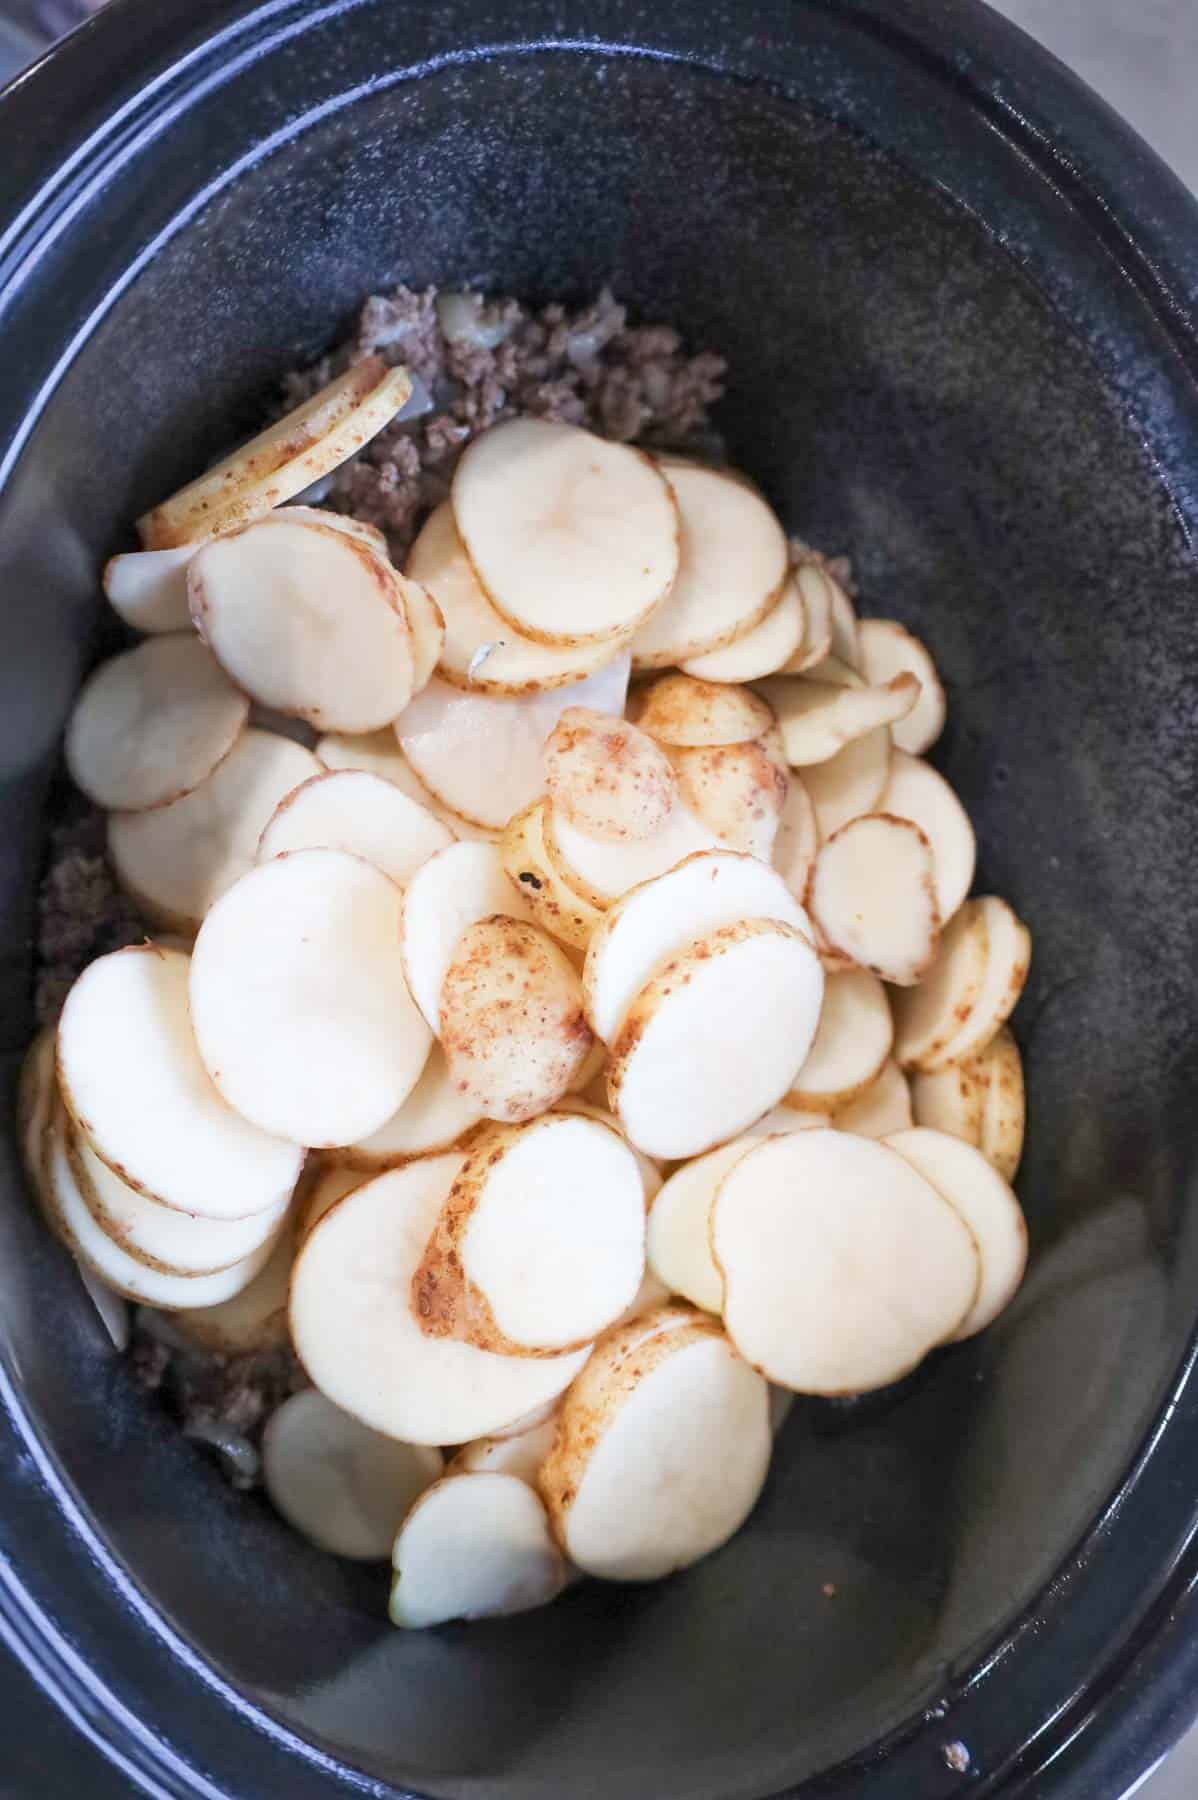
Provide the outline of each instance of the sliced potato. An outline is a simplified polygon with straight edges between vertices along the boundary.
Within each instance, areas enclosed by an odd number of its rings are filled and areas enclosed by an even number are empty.
[[[720,842],[735,850],[743,851],[769,863],[791,781],[787,773],[779,769],[759,741],[711,748],[676,749],[672,753],[680,794],[698,820],[712,830]]]
[[[492,606],[480,584],[459,537],[451,505],[445,503],[432,513],[411,547],[406,572],[430,592],[445,617],[445,634],[438,661],[439,672],[444,681],[472,692],[508,698],[548,691],[585,680],[609,662],[621,646],[620,639],[575,646],[554,646],[526,638]]]
[[[832,616],[834,583],[832,579],[814,562],[804,562],[794,572],[793,580],[803,602],[805,620],[804,637],[797,649],[780,670],[782,674],[798,674],[818,666],[832,653],[833,643]]]
[[[597,1035],[611,1045],[637,996],[656,971],[671,956],[714,931],[746,919],[774,917],[810,937],[808,916],[777,874],[752,857],[729,851],[709,851],[691,855],[671,870],[628,891],[608,912],[591,941],[583,973],[583,992],[588,1018]]]
[[[896,748],[912,755],[922,755],[937,741],[944,727],[947,711],[945,693],[932,658],[924,644],[897,621],[868,618],[859,624],[859,642],[864,674],[872,686],[883,686],[905,671],[913,674],[919,683],[919,698],[910,713],[891,727]]]
[[[262,1439],[262,1477],[268,1498],[287,1523],[318,1548],[355,1561],[388,1559],[400,1524],[418,1496],[442,1475],[443,1457],[437,1448],[405,1444],[377,1433],[340,1409],[313,1387],[290,1396],[269,1418]]]
[[[788,1104],[815,1112],[835,1112],[874,1083],[890,1054],[893,1038],[893,1023],[888,999],[880,980],[862,968],[827,974],[819,1028],[787,1099]]]
[[[278,1206],[292,1194],[304,1160],[302,1148],[264,1133],[229,1107],[209,1079],[197,1050],[189,1009],[189,958],[148,944],[99,957],[81,974],[68,995],[58,1029],[57,1058],[62,1095],[74,1121],[102,1160],[140,1193],[186,1213],[217,1220],[240,1219]]]
[[[547,739],[544,753],[545,783],[549,799],[558,812],[595,837],[616,842],[649,838],[664,827],[677,800],[678,785],[668,758],[649,735],[631,724],[576,706],[564,711]]]
[[[981,1269],[974,1239],[951,1204],[897,1152],[878,1142],[828,1129],[765,1140],[733,1165],[718,1187],[710,1217],[713,1256],[724,1277],[724,1326],[743,1356],[776,1383],[800,1392],[830,1395],[856,1394],[897,1381],[961,1326],[977,1298]]]
[[[1007,1182],[976,1149],[955,1136],[920,1128],[892,1135],[885,1142],[925,1177],[959,1214],[975,1240],[980,1257],[981,1275],[979,1290],[970,1310],[953,1335],[955,1342],[971,1337],[988,1326],[1010,1302],[1021,1283],[1027,1259],[1027,1229],[1020,1206]]]
[[[155,637],[102,664],[86,681],[67,726],[65,745],[67,767],[78,787],[101,807],[139,811],[175,800],[201,784],[233,746],[244,728],[250,706],[246,696],[234,688],[207,648],[191,634]]]
[[[103,574],[104,591],[112,607],[126,624],[146,634],[189,632],[191,627],[187,590],[186,568],[197,546],[188,544],[177,548],[123,553],[111,558],[105,566]]]
[[[273,1135],[318,1148],[350,1144],[386,1124],[417,1083],[429,1053],[433,1035],[408,991],[400,945],[401,894],[377,868],[340,850],[312,849],[288,853],[249,872],[215,904],[202,925],[192,956],[189,991],[193,1025],[201,1058],[219,1092],[240,1114]]]
[[[193,1310],[184,1308],[174,1314],[173,1323],[201,1347],[221,1355],[237,1356],[282,1350],[289,1342],[287,1311],[289,1285],[296,1244],[294,1217],[279,1233],[268,1261],[255,1277],[235,1295],[212,1306]]]
[[[930,1073],[913,1073],[911,1080],[911,1098],[915,1124],[949,1134],[980,1148],[988,1086],[988,1072],[977,1057],[964,1062],[949,1064]]]
[[[874,1081],[846,1104],[837,1108],[829,1122],[837,1129],[872,1138],[883,1138],[894,1132],[909,1129],[914,1123],[910,1090],[906,1078],[896,1061],[888,1059]]]
[[[459,1152],[415,1161],[367,1181],[333,1206],[307,1234],[297,1255],[291,1286],[290,1321],[295,1349],[312,1380],[333,1402],[382,1433],[414,1443],[444,1445],[492,1434],[563,1392],[585,1362],[589,1349],[551,1358],[497,1356],[459,1341],[428,1336],[401,1297],[406,1296],[446,1197],[465,1159]]]
[[[396,731],[401,747],[420,780],[452,811],[484,827],[500,831],[512,816],[543,792],[543,754],[546,740],[564,711],[575,705],[617,717],[623,710],[629,667],[627,653],[620,653],[591,679],[544,694],[533,693],[521,698],[499,698],[461,690],[435,678],[397,720]]]
[[[358,735],[328,734],[317,741],[314,752],[319,762],[329,770],[364,770],[390,782],[448,829],[454,839],[491,839],[490,828],[479,827],[455,814],[430,792],[409,764],[392,728]]]
[[[528,919],[530,908],[507,877],[500,852],[489,845],[461,843],[436,853],[411,877],[404,897],[401,938],[404,967],[412,996],[435,1035],[440,1029],[442,988],[447,970],[465,930],[478,921],[503,913],[517,919]]]
[[[646,1250],[649,1266],[670,1293],[680,1295],[708,1313],[719,1315],[723,1308],[723,1278],[712,1257],[709,1238],[709,1216],[719,1183],[730,1169],[757,1141],[744,1135],[682,1165],[665,1182],[653,1202],[648,1219]]]
[[[386,534],[378,527],[349,515],[333,511],[323,506],[306,505],[297,502],[288,504],[284,515],[288,521],[315,524],[338,530],[358,539],[389,564],[390,558]]]
[[[825,565],[822,570],[830,592],[831,655],[854,671],[860,671],[862,666],[862,654],[860,642],[860,628],[854,606],[846,590]]]
[[[814,1038],[823,992],[823,974],[817,955],[802,932],[776,919],[745,920],[706,935],[666,961],[638,994],[613,1041],[607,1082],[611,1104],[631,1142],[651,1155],[671,1160],[694,1156],[746,1130],[788,1092]]]
[[[525,418],[492,427],[468,445],[457,466],[451,492],[456,526],[479,581],[495,609],[527,637],[548,644],[580,644],[611,639],[633,629],[660,607],[673,588],[679,567],[679,520],[670,484],[643,453],[572,426]]]
[[[549,807],[543,816],[542,829],[545,850],[552,869],[593,907],[601,911],[633,887],[662,874],[693,853],[720,847],[714,835],[680,802],[675,805],[665,826],[650,838],[617,843],[593,837]]]
[[[646,1266],[646,1272],[636,1296],[612,1329],[634,1321],[640,1321],[669,1302],[671,1297],[669,1289],[651,1269]]]
[[[779,597],[761,621],[748,632],[725,647],[687,660],[682,664],[682,673],[706,681],[727,683],[756,681],[783,668],[801,650],[806,624],[806,615],[801,590],[792,576],[783,586]]]
[[[987,969],[989,941],[986,907],[981,900],[966,901],[944,929],[935,960],[921,983],[894,995],[895,1047],[899,1063],[906,1069],[934,1070],[947,1060],[945,1052],[969,1018],[980,993]]]
[[[637,722],[641,730],[660,743],[677,748],[715,747],[749,742],[758,738],[775,723],[772,708],[758,695],[744,687],[694,678],[677,672],[658,679],[638,694]]]
[[[411,700],[415,687],[415,657],[402,577],[357,538],[334,528],[290,520],[284,512],[214,540],[197,551],[188,568],[189,603],[197,628],[231,679],[261,704],[303,719],[320,731],[369,732],[391,723]]]
[[[394,1573],[389,1611],[392,1623],[402,1628],[425,1628],[452,1620],[508,1616],[550,1603],[567,1583],[567,1567],[553,1539],[541,1499],[528,1483],[514,1474],[487,1472],[451,1475],[424,1492],[406,1518],[394,1543]]]
[[[538,1479],[559,1544],[572,1561],[587,1574],[614,1580],[652,1580],[687,1566],[724,1544],[747,1518],[764,1484],[772,1448],[767,1385],[739,1357],[715,1322],[697,1311],[647,1338],[639,1321],[607,1335],[563,1403],[556,1440]]]
[[[43,1026],[34,1037],[23,1060],[17,1087],[16,1112],[18,1143],[25,1172],[32,1187],[41,1193],[46,1135],[53,1118],[56,1104],[55,1033],[52,1027]]]
[[[975,1055],[987,1045],[1010,1016],[1023,990],[1030,967],[1032,949],[1030,932],[1006,902],[994,896],[986,896],[982,901],[986,922],[988,945],[985,977],[967,1019],[943,1050],[946,1061],[959,1062]]]
[[[847,667],[841,672],[853,680],[827,679],[831,659],[802,677],[776,676],[760,685],[776,715],[789,764],[800,768],[829,762],[849,744],[909,714],[919,696],[918,681],[908,673],[900,674],[885,686],[869,687]]]
[[[450,829],[383,777],[361,770],[330,771],[309,779],[284,798],[263,832],[258,849],[259,863],[293,851],[322,848],[340,850],[362,858],[402,887],[429,857],[455,842]]]
[[[850,821],[877,808],[887,784],[891,753],[889,728],[880,728],[853,741],[828,761],[803,769],[803,783],[813,807],[821,840],[826,840]]]
[[[241,525],[296,497],[353,455],[394,417],[411,394],[411,381],[406,368],[387,368],[379,357],[361,359],[314,396],[138,520],[138,531],[147,550],[158,550],[189,543]]]
[[[1026,1103],[1022,1063],[1018,1047],[1009,1029],[1003,1026],[981,1054],[989,1076],[982,1118],[981,1150],[1007,1182],[1014,1182],[1022,1156],[1026,1118]]]
[[[261,834],[281,801],[300,784],[321,772],[321,765],[308,750],[284,738],[249,728],[201,785],[169,804],[143,813],[116,813],[108,821],[108,850],[119,881],[152,921],[190,934],[197,930],[214,901],[253,866]]]
[[[932,848],[938,909],[945,923],[955,915],[972,885],[976,861],[976,841],[970,819],[949,784],[928,764],[897,749],[892,754],[888,781],[878,809],[911,821],[925,834]]]
[[[372,1134],[339,1152],[339,1162],[370,1173],[399,1165],[415,1157],[438,1154],[456,1147],[484,1117],[472,1099],[462,1094],[452,1081],[442,1048],[435,1042],[419,1081],[390,1120]]]
[[[569,1092],[594,1044],[583,1010],[580,977],[561,949],[537,925],[500,913],[470,924],[458,940],[441,982],[438,1031],[451,1081],[488,1119],[511,1123],[532,1119]]]
[[[499,848],[506,872],[538,924],[560,942],[576,950],[585,950],[603,914],[564,880],[550,860],[544,841],[544,822],[549,802],[542,797],[514,816],[505,829]]]
[[[632,1144],[624,1136],[619,1120],[607,1107],[586,1099],[575,1093],[570,1093],[557,1103],[554,1112],[579,1115],[599,1121],[620,1135],[635,1158],[641,1176],[646,1212],[664,1182],[659,1163]],[[634,1300],[628,1312],[631,1317],[634,1308],[638,1311],[648,1311],[648,1301],[637,1308]],[[662,1295],[657,1297],[663,1300],[669,1296]]]
[[[857,818],[839,829],[821,848],[812,873],[809,905],[821,941],[853,962],[900,986],[912,985],[922,977],[934,959],[939,939],[940,923],[935,898],[931,849],[924,834],[913,824],[881,813]]]
[[[586,1116],[551,1114],[522,1127],[487,1127],[472,1141],[465,1164],[451,1188],[413,1280],[411,1302],[424,1331],[504,1354],[558,1353],[587,1344],[614,1323],[634,1299],[644,1274],[645,1197],[637,1161],[619,1133]]]
[[[676,578],[667,598],[637,629],[632,646],[634,665],[639,668],[666,667],[727,646],[753,629],[779,600],[787,578],[789,555],[786,539],[772,510],[755,489],[723,471],[671,462],[666,474],[677,503],[680,526],[680,553]]]
[[[364,1185],[370,1174],[338,1158],[334,1161],[320,1162],[311,1158],[313,1177],[310,1184],[305,1179],[297,1200],[296,1223],[297,1241],[302,1240],[335,1205],[349,1193]]]
[[[478,1439],[462,1447],[449,1465],[448,1474],[496,1473],[516,1476],[535,1488],[538,1473],[553,1444],[556,1433],[558,1408],[556,1404],[546,1418],[528,1430],[501,1437],[494,1436]]]
[[[773,846],[772,863],[798,900],[804,901],[808,891],[811,873],[819,847],[819,835],[814,808],[803,781],[797,774],[790,777]]]

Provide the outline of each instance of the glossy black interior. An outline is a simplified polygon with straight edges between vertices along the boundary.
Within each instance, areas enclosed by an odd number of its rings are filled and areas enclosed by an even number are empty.
[[[780,1792],[940,1796],[960,1791],[940,1748],[964,1732],[984,1774],[1009,1774],[1042,1721],[1106,1665],[1162,1581],[1188,1528],[1188,1502],[1159,1507],[1097,1585],[1089,1567],[1119,1522],[1077,1548],[1124,1479],[1185,1359],[1198,1291],[1194,1169],[1194,751],[1198,634],[1192,500],[1177,475],[1198,444],[1174,339],[1082,208],[1041,176],[968,94],[861,24],[869,8],[746,7],[744,32],[605,11],[610,43],[705,35],[706,63],[536,45],[425,65],[333,108],[328,102],[453,40],[495,45],[541,28],[504,10],[389,8],[379,2],[314,23],[237,68],[229,51],[202,101],[185,86],[33,270],[12,264],[6,357],[21,362],[28,407],[77,333],[0,493],[0,876],[4,1048],[17,1049],[27,1029],[27,913],[44,836],[43,782],[100,614],[94,571],[134,516],[253,418],[283,369],[329,342],[363,293],[393,280],[472,282],[531,296],[586,295],[608,280],[642,317],[670,319],[732,364],[722,428],[794,530],[856,561],[866,610],[899,617],[928,638],[946,679],[951,724],[936,755],[978,823],[981,889],[1007,895],[1034,930],[1036,965],[1017,1021],[1031,1091],[1030,1145],[1020,1185],[1032,1232],[1032,1274],[1009,1316],[980,1343],[951,1351],[897,1391],[858,1405],[796,1408],[753,1523],[727,1550],[682,1578],[641,1591],[583,1586],[546,1613],[503,1624],[400,1637],[384,1624],[385,1572],[350,1570],[305,1548],[260,1506],[233,1498],[198,1453],[167,1435],[108,1355],[67,1264],[32,1221],[7,1146],[0,1147],[0,1313],[4,1358],[49,1460],[30,1482],[62,1476],[116,1565],[86,1597],[65,1578],[53,1597],[61,1624],[87,1609],[86,1654],[140,1716],[236,1793],[330,1791],[296,1746],[263,1738],[201,1682],[192,1651],[247,1703],[335,1759],[397,1789],[502,1800],[709,1800]],[[128,1660],[139,1625],[114,1596],[120,1567],[170,1628],[154,1659]]]

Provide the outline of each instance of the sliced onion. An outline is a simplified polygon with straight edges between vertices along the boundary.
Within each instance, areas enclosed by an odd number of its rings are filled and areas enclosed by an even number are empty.
[[[464,343],[483,350],[492,350],[506,340],[512,329],[511,323],[501,323],[493,314],[489,320],[480,295],[462,292],[439,295],[435,303],[438,320],[443,336],[452,343]]]

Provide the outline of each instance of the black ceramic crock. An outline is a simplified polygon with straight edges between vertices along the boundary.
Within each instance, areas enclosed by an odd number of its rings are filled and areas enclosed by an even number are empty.
[[[0,1153],[0,1631],[40,1682],[134,1785],[171,1796],[433,1795],[475,1800],[949,1799],[960,1794],[1100,1800],[1119,1794],[1182,1729],[1198,1689],[1198,1497],[1195,824],[1198,649],[1198,214],[1179,186],[1107,109],[1024,36],[969,0],[328,0],[119,0],[0,100],[0,1030],[6,1075]],[[950,689],[950,728],[936,755],[979,823],[981,888],[1009,895],[1036,935],[1036,968],[1018,1019],[1033,1106],[1022,1192],[1034,1251],[1027,1287],[999,1327],[863,1407],[797,1409],[755,1518],[728,1549],[682,1577],[641,1591],[585,1584],[542,1615],[405,1637],[382,1622],[383,1579],[310,1552],[255,1502],[245,1503],[132,1392],[65,1260],[31,1216],[8,1129],[12,1066],[29,1028],[31,907],[59,733],[101,618],[95,570],[134,517],[257,415],[280,372],[329,343],[364,292],[396,279],[479,283],[531,296],[588,294],[606,279],[642,316],[672,320],[732,363],[723,429],[794,529],[856,560],[867,608],[906,619],[932,643]]]

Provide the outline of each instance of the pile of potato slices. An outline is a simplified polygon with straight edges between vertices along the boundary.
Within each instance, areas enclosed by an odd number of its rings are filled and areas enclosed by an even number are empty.
[[[895,621],[863,619],[819,556],[794,553],[770,506],[747,478],[528,418],[499,424],[472,442],[399,573],[372,527],[293,501],[403,406],[407,376],[368,361],[140,522],[145,548],[109,563],[105,591],[141,640],[91,674],[67,728],[66,761],[80,789],[107,812],[110,862],[159,937],[88,966],[25,1063],[21,1140],[48,1222],[85,1269],[209,1348],[246,1352],[291,1340],[312,1383],[273,1414],[262,1445],[266,1486],[279,1512],[320,1547],[345,1557],[394,1559],[391,1617],[403,1627],[513,1612],[548,1602],[579,1574],[642,1582],[686,1566],[725,1542],[754,1508],[791,1395],[854,1395],[899,1380],[932,1352],[990,1325],[1021,1282],[1027,1234],[1012,1188],[1025,1129],[1021,1058],[1007,1024],[1028,973],[1030,934],[1001,897],[971,897],[976,847],[967,813],[925,755],[945,724],[945,695],[928,649]]]

